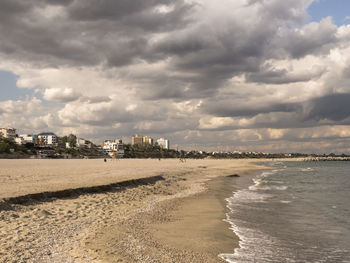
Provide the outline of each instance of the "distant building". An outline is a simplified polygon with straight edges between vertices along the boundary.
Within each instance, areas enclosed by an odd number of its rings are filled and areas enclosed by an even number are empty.
[[[78,138],[77,136],[76,141],[76,147],[83,148],[92,148],[92,143],[89,141],[82,138]]]
[[[15,143],[20,145],[24,144],[23,139],[22,137],[17,137],[15,138],[14,139]]]
[[[64,146],[69,149],[70,148],[75,148],[73,147],[82,148],[92,148],[92,143],[89,141],[82,138],[76,137],[75,143],[72,147],[70,142],[66,142]]]
[[[11,128],[0,128],[0,135],[5,138],[8,138],[13,139],[17,137],[16,130],[17,129]]]
[[[123,140],[116,139],[118,140],[106,140],[101,144],[103,151],[112,157],[116,157],[120,158],[124,157],[124,145],[122,141]]]
[[[58,138],[54,133],[50,132],[46,132],[38,134],[38,138],[40,146],[41,145],[49,145],[56,146],[58,142]]]
[[[170,146],[169,141],[169,140],[162,138],[161,138],[157,140],[157,142],[160,147],[164,149],[169,149]]]
[[[144,138],[144,144],[154,145],[153,144],[153,138],[146,136]]]
[[[133,136],[132,137],[132,145],[138,144],[142,145],[143,144],[143,140],[144,136],[142,135],[137,134]]]
[[[133,136],[132,137],[132,145],[138,144],[141,145],[147,145],[145,144],[153,145],[153,139],[150,137],[142,135],[137,134]]]
[[[35,145],[37,145],[39,141],[38,140],[38,136],[33,134],[23,134],[19,135],[19,136],[15,138],[15,142],[18,144],[24,144],[31,143]]]

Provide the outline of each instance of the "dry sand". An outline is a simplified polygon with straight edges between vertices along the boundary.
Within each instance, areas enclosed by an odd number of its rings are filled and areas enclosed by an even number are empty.
[[[248,160],[188,160],[184,163],[177,160],[124,160],[103,162],[103,160],[0,160],[0,262],[221,262],[218,253],[230,253],[239,244],[236,236],[228,229],[229,225],[222,220],[225,216],[225,205],[224,198],[230,196],[232,189],[226,185],[224,176],[235,173],[242,174],[262,169]],[[39,194],[44,192],[54,192],[77,188],[81,190],[65,192],[61,195]],[[110,187],[95,188],[92,194],[89,187],[112,184]],[[29,194],[38,194],[35,201]]]

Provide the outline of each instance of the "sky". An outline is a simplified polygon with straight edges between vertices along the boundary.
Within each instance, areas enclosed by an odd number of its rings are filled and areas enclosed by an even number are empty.
[[[61,136],[72,133],[99,144],[102,140],[120,138],[129,143],[133,134],[137,133],[151,136],[156,139],[162,137],[169,139],[172,147],[187,150],[289,152],[322,153],[350,153],[350,11],[350,0],[220,0],[133,0],[1,0],[0,16],[0,127],[15,127],[20,134],[52,131]]]

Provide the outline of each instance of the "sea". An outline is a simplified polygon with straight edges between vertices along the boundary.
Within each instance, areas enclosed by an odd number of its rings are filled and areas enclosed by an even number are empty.
[[[224,254],[218,255],[228,262],[244,263],[251,262],[316,262],[329,262],[333,263],[350,262],[350,162],[333,162],[275,162],[266,164],[276,168],[271,171],[265,171],[247,179],[242,177],[232,180],[241,180],[241,188],[233,193],[233,196],[227,199],[228,214],[226,219],[231,225],[231,229],[240,239],[239,248],[235,249],[234,254]]]

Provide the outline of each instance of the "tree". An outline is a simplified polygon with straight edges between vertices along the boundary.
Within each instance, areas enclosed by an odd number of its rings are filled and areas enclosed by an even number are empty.
[[[71,135],[65,136],[62,137],[62,141],[64,145],[68,142],[70,147],[72,148],[76,146],[76,144],[77,136],[73,134],[69,134]]]
[[[0,153],[9,153],[10,151],[10,145],[8,143],[4,142],[0,142]]]

